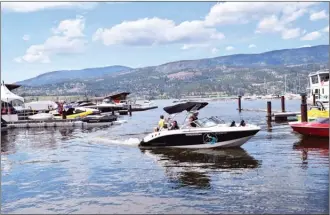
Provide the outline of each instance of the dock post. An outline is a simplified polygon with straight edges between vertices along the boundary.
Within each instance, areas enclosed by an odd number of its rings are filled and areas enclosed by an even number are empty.
[[[282,112],[285,112],[285,96],[281,96],[281,108]]]
[[[312,96],[313,94],[313,106],[316,106],[316,96],[313,92]]]
[[[238,96],[238,109],[240,113],[242,109],[241,108],[241,96]]]
[[[129,108],[129,115],[132,116],[132,107],[130,103]]]
[[[272,119],[272,112],[271,101],[267,101],[267,123],[268,127],[272,127],[271,123]]]
[[[304,122],[308,122],[307,107],[306,96],[307,95],[303,93],[302,95],[301,93],[301,121]]]

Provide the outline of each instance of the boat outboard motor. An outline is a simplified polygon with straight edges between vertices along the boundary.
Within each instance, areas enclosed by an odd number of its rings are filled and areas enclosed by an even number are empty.
[[[242,120],[240,124],[240,126],[245,127],[246,124],[244,120]]]
[[[236,125],[235,121],[232,121],[231,125],[229,126],[231,127],[235,127]]]

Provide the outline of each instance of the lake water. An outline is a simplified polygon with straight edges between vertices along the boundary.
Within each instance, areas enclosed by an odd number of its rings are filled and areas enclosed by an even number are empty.
[[[1,135],[1,183],[2,213],[186,213],[296,213],[303,214],[312,213],[325,214],[329,212],[329,163],[328,140],[310,139],[302,138],[287,126],[274,127],[273,131],[266,131],[265,112],[237,112],[237,101],[212,102],[204,109],[200,111],[200,117],[215,115],[229,122],[233,120],[239,122],[242,118],[248,123],[256,123],[264,128],[240,149],[220,150],[141,150],[137,147],[137,138],[141,138],[155,127],[164,106],[171,105],[171,101],[156,101],[160,108],[144,112],[133,112],[133,117],[125,116],[127,123],[115,126],[84,129],[63,128],[13,129]],[[266,108],[266,101],[242,101],[243,108]],[[299,101],[286,101],[287,110],[296,111],[300,108]],[[280,100],[273,100],[273,109],[280,109]],[[307,150],[307,157],[303,155],[303,149]]]

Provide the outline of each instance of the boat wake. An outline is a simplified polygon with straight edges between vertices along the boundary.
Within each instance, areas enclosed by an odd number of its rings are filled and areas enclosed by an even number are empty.
[[[138,138],[131,138],[122,140],[116,139],[111,139],[104,137],[94,137],[93,139],[93,143],[95,141],[109,144],[120,145],[130,146],[137,147],[139,145],[140,141]]]

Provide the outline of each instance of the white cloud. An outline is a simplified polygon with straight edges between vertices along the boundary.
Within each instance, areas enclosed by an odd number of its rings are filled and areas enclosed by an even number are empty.
[[[176,23],[172,20],[154,17],[122,22],[109,28],[100,28],[93,34],[93,41],[101,41],[107,46],[120,44],[134,46],[150,46],[160,44],[185,44],[181,49],[189,49],[189,44],[200,44],[206,41],[210,44],[217,40],[223,39],[225,36],[217,30],[216,26],[227,24],[244,24],[254,20],[261,20],[256,31],[258,33],[277,32],[282,34],[282,38],[289,39],[300,36],[300,29],[293,27],[292,23],[309,11],[309,8],[320,3],[314,2],[225,2],[223,3],[218,3],[212,7],[207,15],[199,20],[186,21],[181,23]]]
[[[287,29],[282,31],[282,39],[284,39],[284,40],[296,38],[300,36],[301,32],[300,28],[296,28],[292,29]]]
[[[308,8],[319,3],[313,2],[226,2],[222,3],[219,3],[212,7],[210,11],[205,18],[206,25],[212,26],[224,24],[242,24],[250,22],[252,20],[258,20],[270,14],[283,14],[283,22],[291,22],[302,16],[303,14],[307,12],[306,8]]]
[[[328,26],[322,29],[322,32],[325,32],[329,33],[329,24]]]
[[[257,30],[258,33],[275,32],[280,32],[284,30],[284,27],[282,23],[281,23],[276,15],[272,15],[264,18],[258,23]]]
[[[213,53],[211,54],[217,54],[219,50],[216,48],[212,48],[211,52]]]
[[[235,49],[233,46],[227,46],[226,49],[227,51],[231,51]]]
[[[83,32],[82,32],[85,27],[85,22],[82,16],[78,16],[77,19],[65,20],[61,21],[57,28],[54,28],[52,29],[55,34],[62,34],[67,37],[80,37],[84,36]]]
[[[22,38],[25,42],[26,41],[30,40],[30,35],[25,34]]]
[[[266,17],[259,22],[258,24],[256,33],[272,33],[276,32],[281,33],[282,39],[287,40],[287,39],[291,39],[299,37],[301,34],[302,33],[300,28],[291,28],[291,29],[287,27],[287,22],[288,20],[292,20],[291,18],[287,19],[282,19],[282,22],[277,16],[273,15],[272,16]]]
[[[34,12],[42,10],[51,9],[63,9],[76,8],[89,9],[93,8],[98,4],[94,2],[2,2],[1,5],[1,9],[5,11],[16,12]]]
[[[79,53],[84,51],[87,41],[82,38],[85,25],[84,24],[85,20],[81,17],[77,17],[76,19],[68,20],[64,20],[60,22],[57,28],[53,29],[54,33],[55,34],[50,37],[42,44],[33,45],[28,48],[24,56],[20,57],[14,59],[14,61],[19,62],[25,61],[30,63],[34,62],[49,63],[52,56],[60,54],[64,54]]]
[[[301,40],[305,41],[307,40],[309,41],[319,39],[321,37],[321,33],[317,31],[315,31],[310,33],[309,33],[302,37]]]
[[[210,46],[210,44],[184,44],[181,48],[182,50],[186,50],[194,48],[205,48]]]
[[[311,7],[319,3],[314,2],[287,2],[283,3],[277,2],[269,3],[271,7],[275,7],[272,10],[272,15],[266,15],[261,19],[257,25],[257,29],[256,29],[255,33],[280,33],[283,39],[288,40],[286,39],[291,39],[299,37],[304,32],[299,28],[293,26],[293,22],[297,20],[309,11]]]
[[[104,44],[108,46],[117,44],[137,46],[148,46],[157,44],[180,43],[188,44],[189,43],[202,43],[206,41],[223,39],[225,36],[214,28],[207,28],[202,21],[186,21],[176,25],[174,21],[166,19],[162,19],[155,17],[153,18],[146,18],[133,21],[125,21],[108,29],[100,28],[93,34],[93,41],[101,40]]]
[[[255,44],[251,44],[250,43],[249,48],[256,48],[256,45]]]
[[[312,12],[310,16],[310,20],[313,21],[315,21],[328,18],[328,15],[327,15],[325,10],[321,10],[323,11],[316,12]]]

